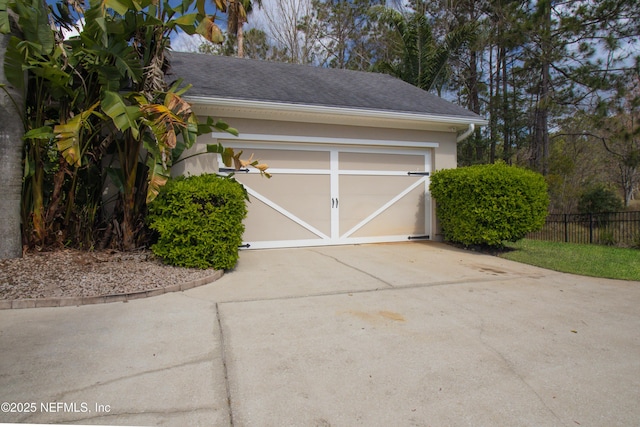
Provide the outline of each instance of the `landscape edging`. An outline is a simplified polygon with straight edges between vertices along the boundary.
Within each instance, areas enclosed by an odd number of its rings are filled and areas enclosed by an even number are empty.
[[[0,300],[0,310],[8,309],[38,308],[43,307],[62,307],[86,305],[119,302],[127,302],[132,300],[156,296],[168,293],[183,291],[211,283],[221,278],[224,274],[224,270],[217,270],[209,276],[180,284],[127,293],[95,296],[77,297],[60,297],[6,300]]]

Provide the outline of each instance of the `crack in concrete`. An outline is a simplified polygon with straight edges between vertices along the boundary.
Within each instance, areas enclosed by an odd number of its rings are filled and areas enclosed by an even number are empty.
[[[127,380],[147,375],[192,365],[211,362],[213,354],[210,352],[197,359],[195,359],[178,364],[140,372],[126,376],[114,378],[107,381],[101,381],[78,389],[68,390],[55,396],[51,401],[65,401],[65,397],[70,394],[79,393],[93,389],[98,386],[103,386],[112,384],[120,381]]]
[[[474,279],[470,281],[463,281],[457,280],[426,283],[417,283],[381,288],[363,289],[323,292],[312,293],[302,295],[282,296],[262,298],[252,298],[236,299],[220,301],[216,304],[250,303],[251,302],[287,300],[332,296],[370,293],[377,292],[396,291],[406,289],[414,289],[445,286],[450,285],[468,285],[484,283],[500,282],[514,277],[490,277],[482,279]],[[538,276],[532,275],[515,276],[521,278],[538,278]]]
[[[395,288],[392,284],[374,275],[367,271],[360,269],[341,260],[336,257],[320,252],[316,250],[310,249],[310,251],[332,259],[337,262],[345,266],[364,274],[378,281],[383,283],[390,288]]]
[[[215,309],[216,321],[220,339],[220,345],[221,359],[224,379],[224,383],[226,394],[227,400],[226,398],[229,421],[229,425],[233,427],[234,423],[232,401],[231,391],[229,381],[228,370],[226,356],[226,348],[225,337],[222,326],[221,320],[221,316],[218,303],[215,303]]]
[[[204,297],[192,295],[185,292],[181,292],[180,294],[175,294],[177,295],[197,301],[206,303],[211,307],[208,307],[214,310],[216,309],[215,304],[216,306],[216,302],[211,300]]]
[[[479,337],[484,346],[491,350],[491,351],[501,359],[506,366],[508,370],[512,372],[521,382],[524,386],[530,390],[537,398],[542,405],[560,422],[562,422],[561,417],[550,407],[547,404],[543,398],[533,386],[517,371],[513,365],[500,351],[490,344],[485,341],[482,336],[483,330],[483,326],[481,326],[480,336]]]
[[[562,418],[550,407],[547,404],[543,398],[538,392],[521,374],[515,367],[514,365],[502,352],[485,340],[484,336],[485,330],[485,323],[484,319],[471,309],[462,305],[457,303],[457,306],[471,314],[479,320],[478,338],[480,342],[503,362],[505,366],[512,374],[516,376],[521,383],[535,395],[544,408],[551,414],[562,424]]]
[[[75,423],[98,419],[106,419],[123,416],[150,415],[154,415],[156,414],[172,416],[174,415],[191,414],[195,412],[208,412],[216,408],[208,407],[195,407],[193,408],[187,408],[179,410],[161,411],[150,411],[106,413],[96,413],[96,415],[83,418],[75,418],[67,420],[60,420],[60,422],[65,423],[71,422]]]
[[[88,390],[94,389],[97,387],[109,385],[121,381],[173,369],[201,363],[210,362],[212,358],[212,353],[209,353],[202,357],[179,364],[140,372],[130,375],[116,378],[106,381],[102,381],[80,388],[71,390],[67,390],[54,396],[51,400],[53,402],[59,402],[70,401],[74,399],[66,399],[68,395],[84,392]],[[25,422],[37,416],[38,412],[34,412],[21,419],[20,422]]]

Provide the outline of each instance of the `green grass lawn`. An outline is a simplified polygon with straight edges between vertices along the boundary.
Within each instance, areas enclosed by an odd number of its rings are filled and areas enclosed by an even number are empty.
[[[510,243],[506,245],[509,250],[499,255],[507,259],[554,270],[588,276],[640,281],[640,250],[595,245],[550,242],[524,239],[515,243]]]

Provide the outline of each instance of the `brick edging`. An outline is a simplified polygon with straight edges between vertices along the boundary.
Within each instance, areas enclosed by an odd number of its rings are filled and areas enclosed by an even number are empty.
[[[167,293],[183,291],[204,285],[215,281],[221,278],[224,274],[224,270],[216,270],[212,275],[199,279],[180,284],[146,290],[127,293],[97,296],[77,297],[61,297],[7,300],[0,300],[0,310],[7,309],[37,308],[42,307],[58,307],[75,306],[116,302],[123,302],[160,295]]]

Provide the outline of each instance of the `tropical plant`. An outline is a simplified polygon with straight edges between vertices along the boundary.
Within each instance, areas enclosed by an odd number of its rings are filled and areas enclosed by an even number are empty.
[[[237,56],[241,58],[244,57],[244,40],[243,25],[248,22],[248,16],[253,12],[254,2],[259,7],[262,7],[262,0],[254,0],[253,2],[250,0],[214,0],[216,7],[228,16],[228,24],[227,29],[229,34],[231,34],[237,38]]]
[[[474,35],[474,26],[469,24],[462,25],[448,33],[441,42],[436,39],[424,10],[425,4],[415,1],[414,11],[407,14],[385,6],[376,6],[372,8],[372,13],[378,16],[379,21],[393,29],[397,37],[397,43],[394,49],[396,53],[396,59],[391,61],[381,60],[374,66],[377,70],[388,73],[424,90],[432,90],[438,81],[443,78],[449,58],[456,51],[465,43],[471,41]]]
[[[215,129],[237,134],[229,125],[208,119],[201,124],[182,96],[187,89],[178,82],[168,88],[165,78],[168,62],[165,54],[169,45],[169,35],[179,28],[189,33],[199,32],[211,41],[220,41],[220,30],[204,12],[204,0],[190,1],[171,6],[168,1],[134,0],[91,1],[85,12],[80,4],[58,3],[53,13],[38,0],[7,0],[6,13],[16,12],[23,37],[11,37],[5,55],[6,76],[13,87],[24,88],[27,94],[25,113],[25,176],[23,190],[23,221],[25,240],[30,246],[69,244],[86,247],[95,245],[105,181],[109,179],[119,194],[112,220],[103,219],[102,244],[107,244],[112,236],[119,237],[114,244],[124,249],[133,249],[144,242],[144,216],[147,204],[153,200],[169,176],[171,166],[183,151],[194,143],[198,135]],[[65,41],[49,21],[55,22],[59,28],[71,28],[75,23],[74,13],[82,15],[85,23],[76,36]],[[234,157],[236,153],[216,146],[214,151]],[[83,229],[91,231],[90,235],[79,236]],[[4,17],[0,12],[0,29]]]

